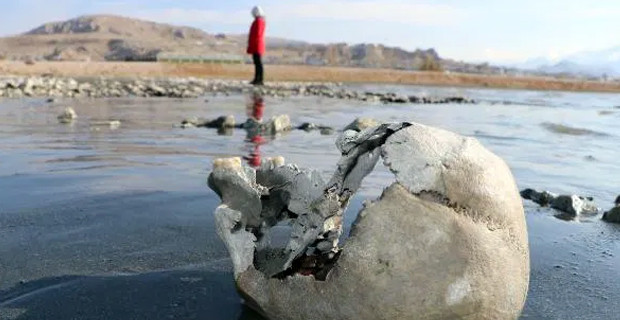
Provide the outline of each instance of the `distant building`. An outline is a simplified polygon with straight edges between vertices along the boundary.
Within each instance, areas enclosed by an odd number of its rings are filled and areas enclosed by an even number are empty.
[[[242,64],[246,62],[246,57],[238,55],[226,54],[197,55],[188,55],[169,53],[161,53],[157,55],[157,61],[161,62],[178,63],[211,63],[234,64]]]

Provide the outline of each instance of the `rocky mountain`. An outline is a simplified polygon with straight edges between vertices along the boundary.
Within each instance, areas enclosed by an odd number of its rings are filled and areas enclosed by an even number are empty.
[[[21,35],[0,39],[0,55],[6,59],[63,60],[76,61],[155,61],[160,56],[233,56],[247,58],[245,54],[246,35],[211,34],[195,28],[176,26],[111,15],[82,16],[66,21],[47,23]],[[361,44],[351,45],[343,43],[331,44],[312,44],[306,42],[275,38],[267,38],[268,49],[266,63],[279,64],[301,64],[318,65],[425,70],[441,69],[467,72],[496,73],[502,70],[486,65],[474,65],[441,58],[434,49],[410,51],[399,48],[373,44]]]
[[[117,61],[151,61],[156,60],[158,54],[165,52],[192,55],[235,52],[242,43],[240,38],[222,39],[198,29],[186,27],[180,27],[123,17],[106,15],[80,17],[66,21],[49,23],[43,25],[21,35],[0,39],[0,54],[9,59],[23,59],[27,57],[37,60],[83,60],[102,61],[106,60]]]

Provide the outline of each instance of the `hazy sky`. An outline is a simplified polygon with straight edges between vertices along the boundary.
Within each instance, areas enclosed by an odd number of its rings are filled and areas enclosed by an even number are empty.
[[[251,19],[249,11],[256,3],[263,7],[267,15],[269,35],[316,42],[382,43],[409,49],[434,47],[444,57],[473,61],[514,62],[537,57],[557,58],[579,51],[601,49],[620,46],[620,0],[435,0],[238,0],[2,0],[0,17],[0,35],[6,35],[24,32],[44,22],[66,19],[85,14],[104,13],[117,14],[201,28],[208,32],[246,32]]]

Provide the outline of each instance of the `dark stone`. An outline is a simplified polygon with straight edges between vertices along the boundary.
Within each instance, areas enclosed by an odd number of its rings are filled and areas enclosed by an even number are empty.
[[[574,195],[562,195],[558,196],[552,193],[545,191],[539,192],[532,189],[524,189],[521,193],[522,198],[532,201],[544,207],[548,206],[563,213],[563,214],[558,217],[567,220],[583,214],[598,214],[598,208],[594,202],[592,197],[586,197]]]
[[[235,120],[234,116],[230,115],[228,116],[222,116],[212,121],[209,121],[199,126],[203,126],[207,128],[214,128],[218,129],[233,128],[235,127]]]
[[[525,199],[530,200],[544,207],[549,206],[552,201],[556,198],[556,195],[546,191],[541,192],[531,189],[527,189],[523,190],[520,192],[521,196]]]
[[[605,212],[602,218],[604,221],[614,223],[620,223],[620,206],[616,206],[618,207],[613,208],[609,211]]]
[[[335,130],[334,128],[330,127],[321,127],[320,130],[320,134],[323,135],[330,135],[334,134]]]
[[[306,122],[299,126],[297,129],[307,131],[311,131],[319,129],[319,127],[315,124]]]

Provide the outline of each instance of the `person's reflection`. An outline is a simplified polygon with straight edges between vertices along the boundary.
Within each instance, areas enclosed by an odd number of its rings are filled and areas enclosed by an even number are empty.
[[[248,123],[255,124],[247,127],[247,136],[246,140],[250,146],[250,150],[249,155],[244,157],[250,167],[259,167],[261,164],[261,157],[260,146],[266,143],[265,139],[262,135],[260,128],[262,122],[265,106],[263,97],[258,93],[254,93],[251,98],[251,103],[247,105],[247,109]]]

